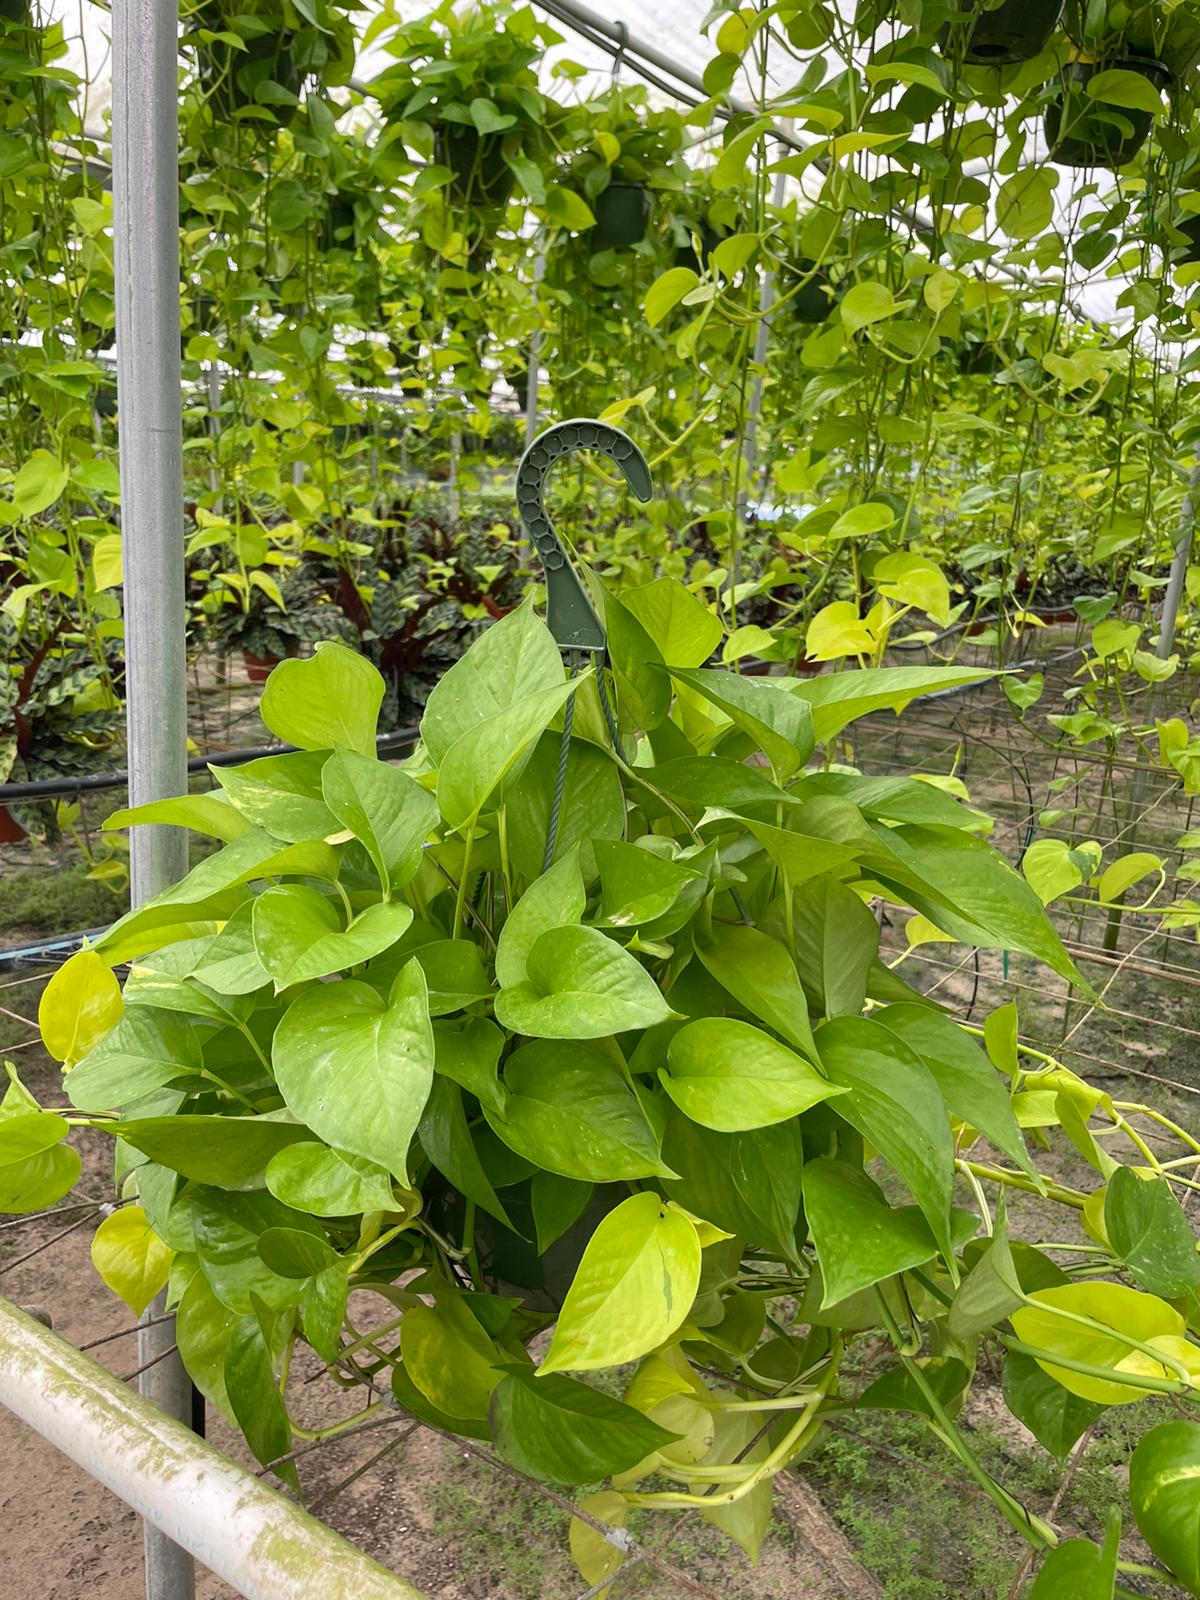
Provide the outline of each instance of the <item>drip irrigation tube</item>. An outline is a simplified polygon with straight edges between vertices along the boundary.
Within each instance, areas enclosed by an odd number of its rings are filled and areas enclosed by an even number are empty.
[[[53,957],[62,952],[73,951],[81,946],[85,940],[93,942],[109,930],[107,926],[83,930],[46,941],[12,949],[0,950],[0,967],[23,962],[35,962]]]
[[[0,785],[0,805],[22,800],[40,800],[77,795],[81,793],[128,787],[128,774],[127,770],[115,770],[73,778],[64,777]],[[273,745],[225,752],[190,759],[187,763],[188,774],[202,773],[212,767],[226,767],[239,765],[261,758],[295,752],[297,747],[286,744]],[[418,728],[411,726],[378,736],[376,745],[377,751],[384,752],[411,746],[418,736]]]

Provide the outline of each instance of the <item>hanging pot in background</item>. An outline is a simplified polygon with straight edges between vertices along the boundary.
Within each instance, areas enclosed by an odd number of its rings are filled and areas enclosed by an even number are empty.
[[[12,844],[21,842],[28,837],[26,830],[12,815],[7,805],[0,805],[0,844]],[[0,15],[6,14],[0,10]]]
[[[440,122],[434,129],[434,152],[437,163],[449,168],[454,175],[449,186],[453,197],[463,203],[497,208],[506,205],[515,187],[515,175],[504,159],[501,134],[496,133],[480,134],[473,125],[454,122]]]
[[[282,126],[290,120],[298,104],[304,75],[291,53],[295,37],[291,30],[283,29],[276,33],[266,33],[243,39],[243,48],[238,49],[223,40],[194,44],[198,73],[208,88],[209,105],[217,118],[229,118],[242,109],[256,107],[272,121]],[[270,81],[292,98],[282,105],[276,100],[259,100],[259,88]],[[214,7],[210,17],[194,12],[188,20],[218,30],[226,26]]]
[[[1064,72],[1062,93],[1046,107],[1044,123],[1050,161],[1070,167],[1102,166],[1114,170],[1129,163],[1149,137],[1155,119],[1149,110],[1118,107],[1090,97],[1087,90],[1090,79],[1105,71],[1116,70],[1137,73],[1160,92],[1172,81],[1170,71],[1160,60],[1135,54],[1125,54],[1097,62],[1073,62]]]
[[[816,324],[825,321],[833,305],[833,282],[823,267],[814,271],[814,262],[805,258],[797,259],[791,269],[785,269],[781,275],[780,294],[786,294],[799,278],[807,279],[796,293],[789,298],[782,309],[801,323]]]
[[[993,67],[1019,63],[1037,56],[1045,47],[1058,25],[1063,12],[1063,0],[1005,0],[997,7],[985,10],[980,0],[966,0],[963,9],[974,11],[976,20],[963,30],[967,36],[962,58],[966,64]],[[941,31],[940,42],[944,51],[952,36],[952,29],[948,26]]]
[[[730,234],[728,229],[718,228],[708,223],[699,223],[689,229],[690,235],[699,237],[700,245],[699,257],[692,242],[678,248],[675,255],[674,264],[678,267],[684,267],[699,273],[706,267],[713,251]]]
[[[281,658],[273,655],[261,656],[248,651],[243,651],[243,659],[249,682],[258,685],[265,684],[271,673],[280,662]]]
[[[1200,215],[1193,214],[1175,219],[1173,223],[1175,230],[1186,236],[1187,244],[1177,249],[1176,264],[1200,261]]]
[[[653,202],[651,192],[643,185],[617,179],[613,181],[591,202],[596,221],[590,237],[591,248],[595,251],[631,248],[644,239],[651,220]]]
[[[964,341],[958,352],[958,369],[962,375],[993,375],[1003,369],[1003,362],[998,352],[993,345],[986,341],[974,342]]]

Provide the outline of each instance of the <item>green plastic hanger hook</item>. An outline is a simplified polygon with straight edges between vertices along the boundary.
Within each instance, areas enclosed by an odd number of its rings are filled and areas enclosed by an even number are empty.
[[[605,455],[617,464],[633,492],[644,502],[650,500],[653,486],[649,467],[638,445],[622,431],[598,420],[572,419],[552,426],[531,443],[522,459],[517,472],[516,494],[521,521],[543,565],[547,594],[547,623],[560,648],[602,653],[606,650],[606,635],[585,588],[553,526],[544,503],[544,488],[550,469],[556,461],[579,450],[592,450]]]

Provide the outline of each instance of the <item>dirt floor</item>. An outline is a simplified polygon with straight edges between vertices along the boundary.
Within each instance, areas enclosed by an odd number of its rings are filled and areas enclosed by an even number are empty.
[[[775,1517],[756,1570],[717,1529],[701,1521],[645,1520],[636,1529],[722,1600],[1007,1600],[1024,1546],[915,1418],[840,1418],[811,1457],[780,1481]],[[298,1463],[307,1505],[432,1600],[579,1600],[587,1590],[565,1551],[568,1513],[425,1429],[406,1438],[402,1419],[319,1447]],[[1010,997],[1020,1001],[1022,1035],[1045,1042],[1119,1098],[1149,1101],[1194,1130],[1200,1084],[1200,953],[1192,930],[1158,931],[1155,917],[1128,911],[1113,934],[1105,915],[1065,903],[1055,919],[1104,1001],[1091,1009],[1030,962],[988,954],[964,961],[961,946],[925,945],[900,967],[908,978],[977,1021]],[[965,778],[974,803],[998,816],[994,841],[1014,861],[1033,836],[1096,837],[1114,853],[1133,847],[1157,851],[1175,867],[1189,852],[1177,843],[1191,822],[1191,804],[1176,788],[1149,779],[1135,806],[1096,763],[1062,758],[1016,730],[1001,697],[989,691],[864,721],[847,756],[869,773],[923,771]],[[115,1498],[0,1409],[0,1600],[143,1600],[140,1523]],[[90,1222],[64,1233],[69,1218],[0,1224],[0,1294],[49,1313],[57,1331],[76,1346],[119,1333],[92,1353],[115,1374],[129,1375],[138,1364],[131,1315],[104,1287],[89,1263]],[[116,897],[86,879],[77,848],[0,849],[0,946],[7,949],[104,922],[119,909]],[[1058,1468],[1003,1407],[995,1374],[984,1370],[963,1421],[988,1469],[1037,1511],[1045,1513],[1061,1483]],[[1136,1438],[1162,1416],[1146,1402],[1105,1418],[1056,1515],[1063,1533],[1101,1534],[1108,1505],[1125,1503],[1124,1463]],[[31,1024],[48,966],[0,966],[0,1046],[47,1104],[57,1099],[57,1070],[34,1040]],[[316,1372],[298,1360],[294,1381],[307,1425],[321,1427],[359,1408],[357,1398],[304,1380]],[[111,1191],[108,1141],[95,1134],[84,1142],[83,1196],[104,1199]],[[613,1600],[680,1600],[679,1584],[642,1568],[613,1588]],[[1015,1212],[1026,1238],[1061,1237],[1045,1208],[1032,1199]],[[210,1411],[210,1438],[233,1459],[254,1467],[238,1438]],[[234,1590],[202,1571],[198,1600],[233,1600]],[[1084,1169],[1070,1151],[1056,1154],[1057,1173],[1069,1182]],[[888,925],[883,936],[891,960],[905,948],[902,929]],[[108,806],[103,796],[89,802],[84,819],[92,830]],[[1131,1591],[1157,1594],[1144,1580],[1131,1580]]]

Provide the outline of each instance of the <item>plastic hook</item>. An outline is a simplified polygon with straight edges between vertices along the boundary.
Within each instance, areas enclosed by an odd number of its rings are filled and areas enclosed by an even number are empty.
[[[621,430],[594,419],[571,419],[548,428],[529,445],[517,469],[516,492],[519,512],[523,526],[542,563],[547,591],[547,623],[561,649],[603,653],[606,648],[606,633],[579,576],[555,530],[545,506],[544,493],[548,473],[555,462],[579,450],[593,450],[616,462],[632,492],[644,503],[652,497],[652,480],[649,467],[638,445]]]

